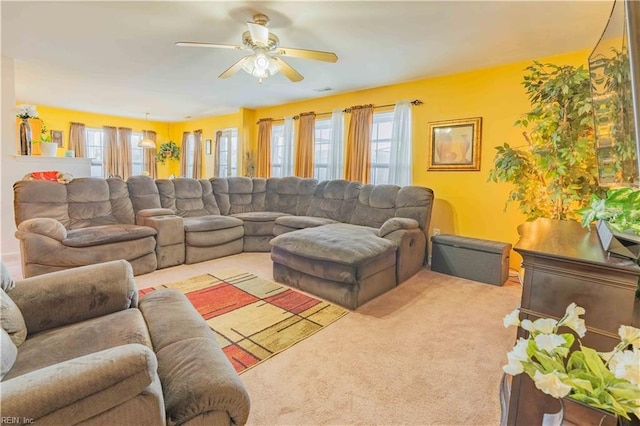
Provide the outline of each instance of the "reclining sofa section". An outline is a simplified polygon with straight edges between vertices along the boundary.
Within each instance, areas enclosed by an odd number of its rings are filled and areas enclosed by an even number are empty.
[[[416,186],[368,185],[342,180],[318,182],[314,179],[291,177],[265,179],[241,177],[199,179],[180,178],[155,180],[144,176],[133,176],[126,183],[118,179],[78,178],[68,184],[40,181],[21,181],[14,184],[17,236],[21,241],[23,271],[26,277],[60,269],[122,258],[131,261],[136,274],[185,263],[194,263],[247,251],[271,252],[275,279],[353,309],[410,277],[421,268],[427,257],[427,237],[433,202],[432,189]],[[68,234],[82,236],[82,250],[71,250],[79,244]]]

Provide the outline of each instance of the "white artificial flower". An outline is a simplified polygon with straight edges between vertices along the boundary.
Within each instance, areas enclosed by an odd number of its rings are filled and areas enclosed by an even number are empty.
[[[507,365],[503,366],[503,371],[508,374],[514,376],[519,374],[523,372],[524,370],[522,363],[520,361],[513,359],[509,359],[509,361]]]
[[[552,353],[555,349],[561,346],[567,342],[563,337],[556,334],[540,334],[535,337],[535,342],[538,348],[548,353]]]
[[[519,338],[515,346],[513,347],[512,351],[507,354],[507,357],[511,359],[512,358],[521,361],[529,361],[529,357],[526,351],[529,343],[529,339]]]
[[[614,354],[608,366],[609,370],[618,378],[627,380],[633,384],[640,386],[640,349],[633,348],[633,351],[627,350]]]
[[[566,309],[566,313],[562,321],[557,326],[566,326],[576,332],[580,337],[584,337],[586,333],[585,321],[578,316],[585,314],[585,309],[576,305],[575,303],[571,303]]]
[[[618,333],[622,341],[628,344],[631,344],[635,349],[640,349],[640,329],[629,326],[623,325],[619,327]]]
[[[503,320],[504,326],[506,328],[510,326],[519,326],[520,324],[519,314],[520,312],[518,308],[516,308],[509,314],[505,316]]]
[[[571,387],[562,382],[556,370],[548,374],[543,374],[538,371],[536,371],[533,378],[536,387],[545,393],[552,396],[552,397],[559,398],[565,397],[571,391]]]
[[[525,330],[530,332],[533,331],[533,322],[528,319],[526,319],[521,321],[521,325],[519,326]]]
[[[533,322],[533,331],[549,334],[550,333],[554,333],[557,325],[557,321],[553,319],[544,318],[540,318]]]
[[[17,108],[17,113],[16,115],[21,118],[37,118],[38,114],[35,106],[31,105],[23,104]]]

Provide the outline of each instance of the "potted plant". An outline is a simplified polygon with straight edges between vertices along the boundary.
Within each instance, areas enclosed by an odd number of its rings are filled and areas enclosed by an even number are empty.
[[[180,160],[180,148],[172,141],[170,141],[165,143],[161,144],[159,151],[156,154],[156,161],[162,164],[165,164],[166,160]]]
[[[541,63],[536,61],[528,67],[522,83],[533,108],[513,124],[522,127],[526,145],[522,147],[514,147],[507,143],[497,147],[493,168],[489,173],[489,181],[513,183],[514,187],[509,194],[505,207],[512,202],[518,202],[520,211],[530,220],[540,217],[559,219],[571,219],[576,217],[576,210],[588,204],[591,194],[600,192],[597,180],[597,165],[593,139],[592,112],[589,73],[584,67],[562,66]]]
[[[40,148],[40,152],[42,156],[55,157],[57,153],[58,144],[53,142],[49,133],[47,132],[47,128],[45,122],[40,118],[42,124],[40,136],[40,141],[33,141],[33,143],[38,143]]]
[[[578,340],[578,349],[574,349],[575,335],[570,332],[559,332],[564,327],[572,331],[580,338],[584,337],[587,331],[584,320],[580,316],[586,313],[584,309],[572,303],[567,308],[563,317],[559,320],[547,318],[540,318],[533,321],[519,318],[520,310],[516,309],[504,318],[504,327],[518,326],[528,332],[528,338],[519,338],[512,351],[507,354],[508,364],[503,367],[504,372],[511,375],[525,373],[531,378],[538,389],[555,398],[568,398],[583,405],[585,410],[602,410],[629,421],[632,416],[640,417],[640,329],[629,326],[620,326],[618,332],[621,341],[610,352],[602,353],[585,346]]]

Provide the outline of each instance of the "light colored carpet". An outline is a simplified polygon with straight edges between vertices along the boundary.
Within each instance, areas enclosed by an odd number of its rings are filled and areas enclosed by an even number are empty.
[[[249,425],[499,425],[500,419],[499,384],[507,353],[515,343],[515,328],[503,328],[502,318],[520,304],[521,286],[510,282],[501,287],[461,279],[424,270],[393,290],[377,298],[342,318],[336,323],[242,374],[241,378],[252,399]],[[140,287],[151,286],[227,267],[237,267],[271,280],[271,262],[268,253],[244,253],[217,260],[162,270],[135,278]]]

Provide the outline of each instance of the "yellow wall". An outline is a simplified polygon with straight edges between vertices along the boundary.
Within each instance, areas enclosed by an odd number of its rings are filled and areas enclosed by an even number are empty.
[[[266,117],[277,119],[307,111],[326,112],[355,105],[372,103],[376,105],[392,104],[399,100],[421,99],[425,104],[413,107],[413,183],[434,189],[436,198],[431,225],[442,232],[514,243],[518,240],[517,226],[525,220],[514,205],[503,211],[511,185],[487,183],[488,172],[491,168],[496,146],[508,142],[513,145],[523,144],[522,129],[513,126],[514,121],[531,107],[521,84],[525,68],[531,60],[507,65],[342,94],[253,110],[241,109],[237,113],[176,123],[160,123],[116,117],[38,106],[38,111],[50,129],[65,130],[65,143],[68,143],[69,122],[74,121],[84,122],[88,127],[99,127],[103,125],[126,126],[134,129],[151,128],[158,133],[158,144],[171,140],[181,146],[182,132],[203,129],[203,140],[214,139],[216,130],[238,127],[241,156],[240,169],[245,175],[244,153],[250,151],[255,153],[257,145],[257,120]],[[482,117],[481,171],[426,171],[428,122],[468,118]],[[589,52],[585,51],[539,59],[556,64],[577,65],[586,64]],[[180,175],[179,162],[166,166],[158,165],[159,176]],[[212,156],[204,155],[205,177],[212,176]],[[510,265],[517,269],[522,259],[512,253]],[[348,128],[349,114],[345,114],[345,129]]]
[[[518,241],[517,226],[526,220],[513,203],[505,212],[504,207],[511,185],[487,183],[488,173],[492,166],[496,146],[508,142],[513,145],[523,145],[522,129],[512,126],[521,114],[530,110],[531,106],[521,84],[525,69],[532,61],[523,62],[446,76],[421,80],[255,110],[257,119],[270,117],[275,119],[307,111],[326,112],[354,105],[371,103],[379,105],[392,104],[399,100],[421,99],[425,104],[412,107],[413,133],[413,184],[433,188],[436,197],[431,226],[443,232],[512,243]],[[482,117],[481,171],[427,171],[428,122],[466,118]],[[540,61],[576,66],[586,64],[588,51],[544,58]],[[513,252],[509,264],[518,270],[521,258]],[[349,114],[345,114],[345,128],[348,128]]]

